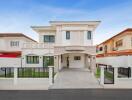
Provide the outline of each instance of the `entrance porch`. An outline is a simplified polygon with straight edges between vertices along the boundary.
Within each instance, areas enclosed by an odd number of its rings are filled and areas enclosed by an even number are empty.
[[[72,69],[76,68],[83,69],[87,69],[93,72],[94,72],[96,61],[95,62],[95,57],[91,55],[83,53],[65,53],[67,54],[56,55],[55,58],[55,66],[59,72],[61,70],[64,68],[72,68]]]

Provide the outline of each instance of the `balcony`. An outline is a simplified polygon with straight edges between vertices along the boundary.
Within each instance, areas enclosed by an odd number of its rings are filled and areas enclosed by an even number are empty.
[[[54,48],[54,44],[52,43],[24,43],[22,48],[25,49],[53,49]]]

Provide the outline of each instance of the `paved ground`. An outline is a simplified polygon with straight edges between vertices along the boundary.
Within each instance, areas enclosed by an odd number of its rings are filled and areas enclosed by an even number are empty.
[[[3,79],[1,77],[0,82],[0,90],[48,90],[49,84],[49,79],[47,78],[21,78],[20,80],[20,77],[17,81],[17,83],[18,84],[14,85],[13,79],[5,79],[7,78]]]
[[[81,89],[77,90],[77,89],[74,90],[70,89],[60,90],[56,89],[58,90],[47,90],[47,91],[45,90],[41,91],[43,90],[37,91],[0,91],[0,100],[132,100],[132,90],[117,90],[109,89],[111,90],[101,89]]]
[[[70,88],[74,89],[77,88],[75,89],[82,88],[102,88],[99,84],[99,83],[92,73],[89,73],[91,72],[87,70],[89,69],[80,69],[72,68],[74,69],[69,68],[71,69],[64,69],[60,72],[58,74],[55,80],[55,84],[54,82],[53,86],[49,87],[52,89],[61,89]]]

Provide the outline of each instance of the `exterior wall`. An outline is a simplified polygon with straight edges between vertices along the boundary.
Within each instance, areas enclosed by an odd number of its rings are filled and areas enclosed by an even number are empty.
[[[0,67],[21,67],[21,58],[0,58]]]
[[[69,68],[85,68],[85,58],[84,54],[70,54],[69,59]],[[74,56],[80,56],[81,58],[81,60],[74,60]]]
[[[111,65],[113,66],[111,67],[130,67],[131,66],[132,68],[132,61],[131,63],[132,59],[132,56],[114,56],[112,57],[100,57],[96,59],[96,62],[100,64]]]
[[[1,46],[0,51],[23,51],[21,50],[22,48],[24,43],[31,42],[35,42],[33,41],[32,41],[26,38],[22,37],[0,37],[0,44]],[[11,41],[19,41],[19,46],[15,47],[11,47],[10,44]]]
[[[68,67],[67,66],[67,57],[69,57],[69,68],[85,68],[86,67],[85,58],[85,54],[80,54],[73,53],[69,54],[66,54],[62,55],[62,59],[61,66],[64,68]],[[81,60],[74,60],[74,56],[80,56],[81,58]]]
[[[44,43],[44,35],[56,35],[56,31],[52,31],[50,30],[48,31],[43,31],[39,32],[39,43]],[[56,36],[55,39],[56,41]]]
[[[47,49],[23,49],[22,56],[22,66],[25,67],[43,67],[43,56],[48,56],[50,53],[50,57],[52,55],[53,57],[54,53],[54,51],[52,48],[51,50]],[[27,64],[26,61],[26,56],[29,56],[27,55],[32,55],[39,56],[39,64]]]
[[[90,27],[87,25],[58,25],[57,27],[56,25],[56,30],[37,30],[37,33],[39,33],[39,41],[40,43],[44,43],[43,39],[43,35],[55,35],[55,44],[58,46],[62,46],[73,45],[88,46],[92,46],[93,42],[93,33],[94,27]],[[87,31],[91,31],[92,33],[91,35],[92,39],[90,40],[87,39]],[[70,39],[68,40],[66,40],[66,31],[70,31]]]
[[[127,32],[123,34],[115,37],[109,40],[108,42],[104,43],[101,44],[97,46],[97,48],[98,50],[101,45],[104,49],[105,45],[107,45],[107,53],[110,53],[114,51],[127,50],[132,49],[132,33],[130,32],[131,33]],[[121,46],[117,48],[116,46],[116,42],[120,40],[123,40],[123,46]],[[98,51],[97,55],[98,54],[102,54],[106,52],[104,51]]]

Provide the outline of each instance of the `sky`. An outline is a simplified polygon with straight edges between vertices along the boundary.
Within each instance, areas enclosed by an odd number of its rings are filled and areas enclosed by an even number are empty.
[[[0,0],[0,33],[11,32],[15,32],[23,33],[28,36],[36,40],[38,40],[38,34],[33,31],[30,27],[31,26],[40,26],[49,25],[49,21],[61,20],[64,21],[93,21],[97,20],[101,21],[100,25],[98,27],[95,31],[94,38],[94,45],[98,44],[111,37],[118,33],[127,28],[132,28],[132,0]]]

